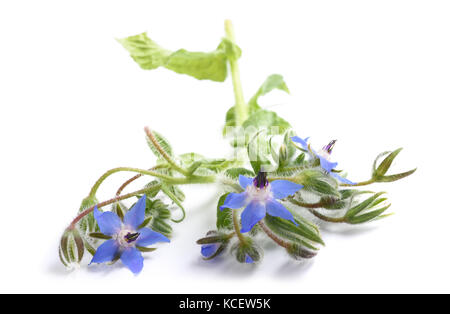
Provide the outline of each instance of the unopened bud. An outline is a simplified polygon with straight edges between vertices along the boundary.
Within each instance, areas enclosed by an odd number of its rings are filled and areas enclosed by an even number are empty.
[[[199,239],[196,243],[202,245],[201,249],[201,253],[203,257],[207,260],[213,259],[225,250],[229,242],[230,237],[228,235],[214,231],[209,231],[204,238]]]
[[[59,249],[59,256],[61,261],[66,267],[70,269],[77,266],[81,261],[83,257],[85,248],[83,239],[80,235],[79,231],[76,229],[66,229],[61,238]]]
[[[92,232],[98,232],[99,228],[93,215],[93,213],[89,213],[89,214],[82,218],[79,224],[80,231],[85,234],[88,234]],[[80,213],[98,204],[98,201],[96,197],[91,197],[89,196],[82,200],[80,207],[79,212]]]
[[[288,159],[288,153],[286,145],[284,143],[280,145],[279,152],[279,162],[280,164],[284,164]]]
[[[256,246],[250,238],[244,238],[246,239],[245,243],[239,242],[235,244],[231,250],[235,255],[238,262],[243,263],[249,263],[247,264],[255,263],[261,260],[262,256],[262,250],[257,246]]]
[[[308,259],[312,258],[317,255],[317,253],[306,249],[299,245],[299,244],[293,242],[292,241],[286,250],[291,257],[297,260],[302,259]]]

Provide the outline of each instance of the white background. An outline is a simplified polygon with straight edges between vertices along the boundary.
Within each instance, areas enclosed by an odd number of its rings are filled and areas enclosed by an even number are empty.
[[[1,148],[0,292],[273,293],[350,292],[450,292],[448,165],[449,146],[448,107],[450,100],[450,5],[447,1],[84,1],[15,1],[0,2],[0,126]],[[188,219],[176,226],[172,244],[163,245],[146,259],[143,272],[135,277],[118,262],[115,267],[87,266],[87,259],[79,271],[67,273],[59,263],[57,255],[58,242],[63,229],[75,215],[80,202],[95,181],[104,171],[117,166],[151,167],[155,160],[145,142],[143,128],[147,125],[165,135],[178,153],[195,151],[211,157],[220,157],[229,152],[228,144],[220,138],[225,111],[233,104],[231,79],[224,83],[202,82],[161,69],[150,71],[141,70],[114,39],[148,31],[150,37],[167,49],[214,50],[223,35],[223,20],[233,19],[238,43],[244,51],[240,63],[245,97],[249,98],[269,74],[283,74],[291,91],[289,96],[277,91],[261,100],[264,106],[271,106],[290,121],[299,135],[308,136],[319,146],[331,139],[339,139],[333,156],[354,180],[368,180],[373,159],[379,152],[404,147],[392,169],[397,172],[419,167],[415,175],[401,181],[385,185],[374,185],[370,189],[388,191],[395,215],[386,220],[360,227],[322,228],[326,245],[314,260],[304,263],[292,262],[282,250],[270,246],[262,263],[256,266],[238,264],[228,255],[214,262],[203,262],[195,241],[215,225],[215,204],[219,188],[195,186],[186,188]],[[115,175],[99,190],[99,199],[109,199],[127,175]],[[142,179],[134,188],[147,182]]]

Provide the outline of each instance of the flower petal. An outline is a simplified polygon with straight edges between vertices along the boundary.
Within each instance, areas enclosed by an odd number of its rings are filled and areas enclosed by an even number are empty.
[[[247,195],[246,191],[241,193],[230,193],[226,198],[223,205],[219,208],[222,210],[228,208],[233,209],[237,209],[241,208],[245,206],[247,201]]]
[[[121,260],[123,264],[129,268],[134,274],[136,274],[140,273],[143,267],[143,258],[141,252],[135,248],[126,248],[128,249],[124,250],[121,256]]]
[[[247,254],[246,253],[245,263],[252,264],[250,263],[254,263],[253,259]]]
[[[106,235],[111,236],[117,233],[121,228],[122,223],[120,219],[115,213],[111,212],[105,212],[103,213],[99,211],[97,207],[95,207],[94,210],[94,217],[96,220],[101,232]]]
[[[331,162],[329,161],[325,158],[319,155],[315,155],[320,159],[320,164],[323,169],[327,172],[329,172],[336,167],[338,163],[336,162]]]
[[[239,183],[243,189],[246,189],[248,185],[254,184],[253,183],[253,178],[251,178],[241,175],[239,175]]]
[[[124,224],[134,229],[135,230],[144,222],[145,218],[146,199],[146,195],[143,195],[133,207],[132,209],[127,212],[124,218]]]
[[[330,175],[342,182],[346,184],[353,185],[357,184],[356,183],[347,179],[342,177],[336,173],[332,172],[330,172]]]
[[[201,254],[205,257],[207,258],[210,257],[219,249],[220,245],[219,243],[212,243],[214,244],[210,244],[202,245],[201,250]]]
[[[244,233],[249,232],[253,227],[253,226],[266,216],[266,209],[265,204],[258,201],[254,201],[248,204],[248,205],[242,213],[241,216],[241,221],[242,227],[241,232]]]
[[[119,250],[119,246],[116,240],[108,240],[98,247],[95,254],[92,259],[90,263],[90,264],[95,263],[100,263],[109,262],[113,260],[116,256],[117,255]]]
[[[145,247],[146,246],[159,242],[170,242],[170,241],[167,237],[160,233],[154,231],[148,228],[143,228],[136,231],[140,233],[140,234],[136,242],[136,245]]]
[[[275,199],[282,199],[294,194],[299,190],[303,188],[303,185],[297,184],[290,181],[284,180],[275,180],[270,183],[271,189]]]
[[[297,136],[293,136],[295,137],[291,137],[291,140],[301,145],[303,149],[308,150],[308,145],[307,140],[308,142],[309,137],[305,138],[306,139],[303,139]]]
[[[295,221],[293,216],[291,212],[285,208],[282,204],[276,201],[272,200],[266,203],[266,209],[268,214],[272,216],[279,217],[292,222],[296,225],[298,225]]]

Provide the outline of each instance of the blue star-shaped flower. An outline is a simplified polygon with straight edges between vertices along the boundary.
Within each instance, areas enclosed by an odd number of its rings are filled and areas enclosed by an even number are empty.
[[[321,167],[326,172],[333,177],[344,183],[352,185],[356,184],[356,183],[342,177],[336,173],[332,171],[339,164],[336,162],[331,162],[330,157],[334,146],[337,140],[332,140],[328,145],[324,146],[321,150],[317,152],[309,148],[308,141],[309,137],[303,139],[297,136],[293,136],[295,137],[291,137],[292,141],[301,145],[303,149],[307,151],[311,151],[313,155],[319,159]]]
[[[226,198],[223,205],[219,208],[222,210],[225,208],[236,209],[245,208],[241,215],[242,233],[249,232],[255,224],[265,217],[266,213],[270,215],[282,218],[290,221],[297,225],[293,217],[292,213],[287,210],[277,199],[282,199],[294,194],[304,186],[285,180],[276,180],[269,183],[264,172],[260,172],[256,178],[250,178],[240,175],[239,180],[240,185],[245,191],[241,193],[230,193]],[[252,262],[250,257],[248,263]]]
[[[171,242],[168,238],[163,235],[148,228],[139,228],[145,219],[146,195],[143,195],[138,201],[131,210],[127,212],[122,222],[120,218],[113,212],[101,212],[95,207],[94,212],[94,216],[102,233],[112,238],[99,246],[90,264],[95,263],[100,263],[109,262],[120,256],[120,258],[124,265],[128,267],[133,273],[137,274],[143,269],[143,258],[140,251],[135,246],[144,247],[159,242]]]

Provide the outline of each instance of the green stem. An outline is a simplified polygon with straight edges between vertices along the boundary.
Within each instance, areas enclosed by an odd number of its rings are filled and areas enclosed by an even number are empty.
[[[85,210],[78,215],[71,223],[67,229],[71,230],[75,228],[76,224],[83,218],[94,210],[95,207],[100,208],[109,205],[118,201],[130,198],[139,195],[151,192],[160,188],[161,184],[159,184],[148,188],[146,188],[120,196],[111,199],[97,204]]]
[[[233,221],[235,232],[239,240],[242,244],[245,244],[247,242],[245,238],[241,232],[240,231],[239,221],[238,218],[237,214],[237,210],[233,210]]]
[[[320,208],[324,206],[325,204],[321,202],[313,203],[307,203],[301,202],[289,196],[288,201],[298,206],[306,208]]]
[[[140,173],[138,174],[124,182],[119,188],[116,193],[116,196],[120,196],[120,195],[125,188],[131,183],[144,175]],[[158,165],[154,167],[147,170],[153,171],[158,169],[165,168],[168,166],[166,165]]]
[[[211,183],[215,181],[215,176],[191,176],[187,178],[179,178],[173,177],[159,173],[154,171],[135,168],[127,167],[118,167],[108,171],[100,177],[91,189],[90,194],[89,192],[89,197],[93,198],[96,194],[98,189],[103,182],[111,175],[115,173],[125,171],[138,173],[144,175],[149,175],[160,179],[170,184],[182,184],[207,183]]]
[[[316,217],[320,219],[328,222],[337,223],[344,223],[346,222],[346,218],[344,217],[338,217],[338,218],[326,216],[321,214],[315,210],[313,209],[309,209],[310,213],[311,213]]]
[[[248,115],[248,109],[243,95],[243,91],[240,78],[240,73],[238,63],[238,61],[231,58],[229,60],[234,92],[235,96],[235,107],[236,125],[241,126],[246,119],[247,121]],[[233,26],[231,20],[225,20],[225,30],[227,38],[233,43],[235,43],[235,38]]]
[[[340,186],[351,187],[362,186],[369,185],[376,182],[374,179],[370,179],[370,180],[360,182],[352,185],[350,184],[343,184],[345,183],[340,184]]]
[[[290,243],[281,238],[276,235],[266,226],[262,220],[258,222],[258,223],[261,228],[266,234],[271,239],[280,246],[285,248],[289,248],[290,244]]]

